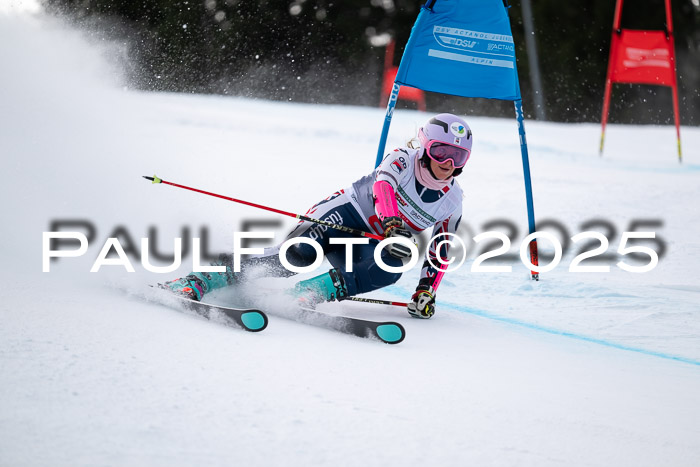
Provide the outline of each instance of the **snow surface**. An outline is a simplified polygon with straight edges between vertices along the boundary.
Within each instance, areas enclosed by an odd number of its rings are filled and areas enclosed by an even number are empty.
[[[562,223],[573,237],[593,218],[614,224],[609,253],[615,253],[622,233],[635,218],[662,222],[653,229],[668,247],[654,271],[638,274],[623,271],[614,264],[623,257],[605,262],[610,273],[572,273],[567,269],[579,246],[569,248],[559,266],[534,283],[520,261],[495,263],[514,267],[511,273],[470,273],[476,251],[470,239],[496,218],[514,222],[520,231],[510,252],[516,252],[527,226],[518,138],[514,119],[469,118],[475,137],[473,158],[459,180],[465,192],[464,223],[460,233],[472,248],[463,269],[447,275],[440,289],[436,316],[428,321],[413,320],[402,309],[362,304],[341,305],[345,314],[402,322],[408,333],[405,341],[395,347],[297,323],[271,312],[269,329],[256,335],[213,323],[142,299],[146,285],[183,275],[192,269],[190,254],[177,271],[167,275],[146,272],[136,258],[132,274],[120,266],[103,266],[97,274],[88,272],[109,235],[122,227],[136,248],[154,226],[159,251],[172,252],[173,238],[199,236],[201,226],[209,229],[209,251],[229,251],[243,220],[280,220],[279,239],[295,220],[167,186],[153,186],[140,177],[155,173],[168,180],[298,213],[372,170],[383,114],[381,109],[268,102],[228,97],[141,93],[124,89],[112,60],[121,50],[40,15],[0,16],[0,152],[2,156],[0,274],[4,288],[0,336],[0,466],[380,465],[700,466],[700,219],[696,203],[700,188],[700,128],[682,127],[684,164],[677,163],[673,127],[609,125],[604,158],[598,157],[599,126],[527,122],[536,215]],[[42,273],[42,236],[54,220],[88,220],[97,230],[86,256],[52,261],[50,273]],[[400,109],[395,116],[388,145],[401,145],[429,115]],[[417,269],[373,297],[407,300],[417,281]],[[210,299],[225,304],[232,296],[226,290]]]

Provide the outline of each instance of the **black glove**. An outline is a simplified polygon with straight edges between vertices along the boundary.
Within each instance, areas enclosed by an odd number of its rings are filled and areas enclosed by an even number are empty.
[[[382,226],[385,238],[396,237],[401,237],[409,239],[415,246],[416,242],[411,232],[406,229],[402,220],[398,216],[386,217],[382,222]],[[405,245],[398,243],[392,243],[387,248],[388,253],[393,256],[400,259],[410,257],[411,253],[410,248]]]
[[[431,286],[425,285],[419,285],[412,297],[412,301],[408,304],[407,309],[411,316],[424,319],[428,319],[434,315],[435,309],[435,292]]]

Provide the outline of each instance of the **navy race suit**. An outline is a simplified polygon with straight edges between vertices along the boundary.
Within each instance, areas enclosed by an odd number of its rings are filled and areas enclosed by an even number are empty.
[[[379,220],[375,212],[372,188],[375,182],[383,180],[391,184],[394,189],[400,216],[409,230],[415,234],[432,228],[431,238],[443,233],[455,234],[462,214],[462,191],[454,178],[441,190],[432,190],[421,185],[415,176],[414,167],[419,161],[421,150],[401,147],[388,154],[374,172],[356,181],[349,187],[337,192],[313,206],[306,214],[306,216],[381,235],[383,231]],[[329,239],[335,237],[352,237],[353,235],[315,223],[301,221],[286,239],[302,236],[309,238],[319,243],[331,265],[341,271],[350,296],[367,292],[387,286],[397,281],[401,274],[384,271],[375,263],[373,254],[378,241],[370,239],[369,245],[353,245],[353,272],[346,271],[346,245],[330,245]],[[243,262],[242,269],[244,274],[255,265],[264,266],[264,275],[281,276],[293,275],[279,261],[278,255],[280,246],[266,249],[263,254]],[[308,244],[296,244],[287,250],[287,261],[296,266],[306,266],[312,264],[316,258],[316,251]],[[437,272],[426,260],[421,270],[421,280],[431,285]],[[388,254],[385,248],[381,257],[388,266],[401,267],[402,261]],[[437,241],[433,241],[426,253],[426,258],[435,259],[438,253],[435,248]],[[447,258],[447,248],[443,247],[439,253],[442,258]]]

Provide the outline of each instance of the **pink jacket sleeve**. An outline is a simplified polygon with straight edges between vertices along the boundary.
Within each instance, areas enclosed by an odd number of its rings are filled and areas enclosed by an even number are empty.
[[[398,216],[398,207],[395,195],[395,191],[390,183],[381,179],[380,181],[375,182],[372,189],[375,201],[375,211],[380,221],[384,221],[385,218],[389,217]]]

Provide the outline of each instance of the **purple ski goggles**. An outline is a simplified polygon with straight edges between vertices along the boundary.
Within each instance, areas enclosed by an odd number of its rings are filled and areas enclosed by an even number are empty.
[[[437,163],[442,164],[449,160],[451,160],[454,167],[459,168],[463,167],[469,159],[471,150],[436,140],[430,140],[429,142],[421,130],[419,138],[429,157]]]

